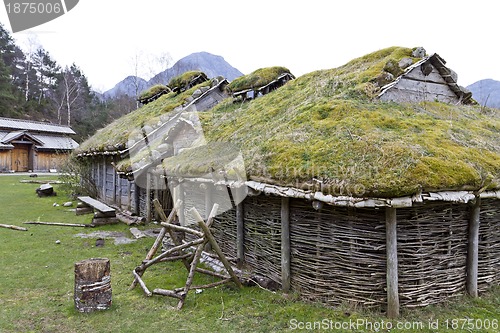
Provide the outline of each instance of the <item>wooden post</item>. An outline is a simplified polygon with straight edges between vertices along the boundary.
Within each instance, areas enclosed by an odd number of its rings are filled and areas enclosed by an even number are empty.
[[[184,203],[185,199],[183,186],[180,182],[177,188],[178,188],[178,196],[177,200],[180,200],[181,202],[181,207],[180,205],[177,215],[178,213],[179,222],[181,226],[185,226],[186,225],[185,218],[185,211],[184,207],[185,207]]]
[[[112,195],[113,199],[112,200],[113,204],[117,204],[118,203],[117,196],[117,184],[119,180],[117,177],[117,174],[115,169],[114,168],[112,169],[113,175],[113,188]]]
[[[291,279],[291,260],[290,237],[290,222],[289,215],[290,211],[289,206],[289,197],[282,197],[281,204],[281,266],[282,288],[283,292],[287,293],[290,289],[291,285],[290,277]]]
[[[386,207],[386,246],[387,268],[386,276],[387,290],[387,316],[390,318],[397,318],[399,315],[399,306],[398,283],[398,266],[397,243],[397,226],[396,209],[392,207]]]
[[[110,260],[106,258],[98,259],[91,259],[85,260],[75,263],[75,277],[74,298],[75,306],[79,312],[91,312],[97,310],[104,310],[110,308],[112,301],[112,295],[110,271]]]
[[[239,203],[236,207],[236,212],[237,234],[237,264],[239,268],[241,268],[245,260],[244,247],[244,218],[243,203]]]
[[[205,189],[205,219],[208,219],[212,208],[214,203],[213,204],[214,197],[213,199],[213,194],[215,190],[215,187],[210,183],[204,183]],[[205,250],[206,252],[210,252],[212,250],[211,245],[209,242],[205,245]]]
[[[151,202],[152,204],[151,197],[151,175],[148,171],[146,177],[146,203],[145,201],[146,207],[146,216],[147,222],[151,222],[152,220],[152,207]]]
[[[103,156],[103,160],[102,177],[102,184],[101,182],[102,188],[102,200],[106,201],[106,183],[107,177],[106,162],[106,158],[107,157]]]
[[[473,206],[471,212],[469,223],[468,238],[468,247],[466,269],[467,269],[466,276],[466,289],[468,293],[471,297],[478,297],[478,255],[480,215],[480,208],[481,200],[479,196],[477,196]]]

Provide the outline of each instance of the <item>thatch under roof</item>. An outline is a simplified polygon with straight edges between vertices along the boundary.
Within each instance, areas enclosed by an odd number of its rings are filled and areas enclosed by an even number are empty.
[[[208,144],[228,142],[240,148],[245,162],[247,178],[273,184],[298,187],[307,183],[318,183],[324,193],[337,194],[347,193],[354,196],[394,197],[414,194],[420,191],[500,189],[500,110],[469,106],[457,106],[435,102],[412,104],[400,104],[375,100],[380,88],[374,82],[387,64],[411,56],[412,49],[392,47],[356,59],[336,69],[316,71],[295,79],[276,91],[248,103],[235,104],[229,99],[210,110],[199,115]],[[182,170],[188,174],[203,174],[207,172],[206,162],[209,157],[204,150],[199,153],[186,151],[178,156],[165,161],[166,165],[182,165]],[[135,112],[153,117],[169,110],[163,105],[169,97],[164,96]],[[90,146],[83,143],[83,150]]]

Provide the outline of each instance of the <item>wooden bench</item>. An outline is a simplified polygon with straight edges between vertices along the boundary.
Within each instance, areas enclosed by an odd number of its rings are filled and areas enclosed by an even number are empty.
[[[88,196],[81,196],[77,198],[80,201],[78,205],[76,210],[76,214],[79,215],[93,212],[94,216],[92,222],[93,225],[99,225],[119,223],[116,217],[116,210],[100,201],[92,198]]]

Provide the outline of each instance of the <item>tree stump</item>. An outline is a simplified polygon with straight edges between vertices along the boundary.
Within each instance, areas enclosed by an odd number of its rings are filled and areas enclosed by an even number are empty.
[[[76,309],[80,312],[91,312],[97,310],[104,310],[110,308],[112,301],[112,295],[110,271],[110,261],[106,258],[92,258],[75,263],[75,281],[74,300]]]

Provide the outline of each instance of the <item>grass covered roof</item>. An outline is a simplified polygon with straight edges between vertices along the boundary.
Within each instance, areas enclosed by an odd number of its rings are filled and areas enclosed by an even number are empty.
[[[227,86],[232,92],[236,92],[249,89],[260,87],[264,86],[277,79],[281,75],[286,73],[291,74],[287,68],[278,66],[273,67],[261,68],[247,75],[242,76],[235,79]]]
[[[400,104],[375,100],[379,88],[373,83],[388,63],[411,57],[412,49],[392,47],[356,59],[338,68],[313,72],[299,77],[276,91],[247,103],[232,103],[232,99],[227,99],[212,109],[199,115],[208,144],[230,143],[239,147],[245,162],[247,178],[278,185],[299,187],[303,184],[320,183],[323,192],[331,194],[348,194],[356,196],[393,197],[415,194],[420,191],[500,189],[500,110],[469,106],[458,106],[435,102],[425,102],[417,104]],[[206,173],[207,151],[185,151],[165,164],[178,165],[180,160],[185,173]],[[152,117],[168,110],[163,105],[170,96],[166,95],[135,112],[145,115],[149,112]],[[85,142],[79,149],[85,149]]]
[[[176,108],[188,103],[194,91],[198,88],[211,85],[211,81],[207,81],[181,93],[170,92],[130,113],[114,121],[104,128],[97,131],[96,134],[81,144],[75,152],[77,153],[94,152],[101,152],[125,149],[128,141],[135,138],[137,139],[142,138],[142,129],[145,127],[156,127],[158,123],[162,121],[161,118],[168,118],[168,115]]]

